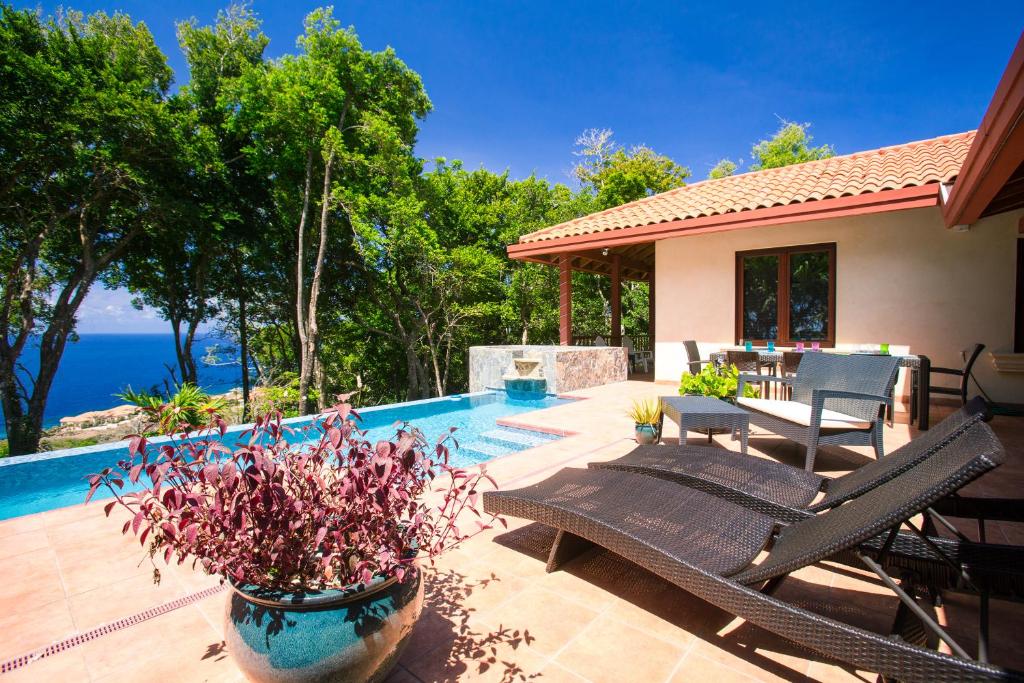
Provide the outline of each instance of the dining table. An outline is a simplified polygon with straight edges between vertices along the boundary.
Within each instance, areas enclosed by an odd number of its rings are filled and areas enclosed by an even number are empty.
[[[912,390],[910,412],[910,420],[912,424],[916,421],[918,430],[924,431],[929,429],[928,404],[930,389],[931,360],[924,354],[883,354],[891,355],[897,359],[899,367],[905,368],[910,372]],[[796,349],[777,347],[773,350],[756,346],[749,350],[757,351],[759,362],[773,367],[782,362],[784,352],[796,351]],[[745,347],[737,346],[724,348],[710,354],[710,359],[717,367],[725,363],[728,351],[746,351]],[[862,354],[881,355],[877,352],[848,351],[829,349],[805,349],[802,353]]]

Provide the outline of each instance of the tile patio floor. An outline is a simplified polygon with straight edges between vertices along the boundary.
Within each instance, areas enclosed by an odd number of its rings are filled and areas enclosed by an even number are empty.
[[[479,535],[428,570],[427,601],[423,615],[391,683],[447,681],[627,681],[874,680],[874,675],[847,670],[727,615],[607,551],[579,559],[560,572],[545,574],[543,558],[554,534],[546,528],[510,518],[509,529]],[[163,582],[157,587],[135,541],[121,536],[118,524],[102,517],[101,504],[61,509],[0,522],[0,662],[216,585],[218,580],[176,566],[163,571]],[[221,641],[223,592],[194,602],[14,670],[0,681],[242,681]],[[574,434],[559,441],[497,460],[488,467],[505,489],[542,479],[560,468],[620,456],[632,448],[631,424],[623,413],[633,398],[674,393],[674,387],[633,381],[576,392],[587,400],[515,417],[515,424]],[[800,570],[783,584],[779,593],[805,607],[883,632],[889,626],[897,602],[865,573],[826,564]],[[1020,497],[1024,491],[1024,419],[996,418],[992,423],[1010,452],[1009,463],[971,486],[973,494]],[[1019,638],[1024,626],[1024,606],[993,601],[992,660],[1024,670]],[[964,644],[972,642],[974,603],[951,595],[940,615]],[[796,446],[754,428],[750,452],[794,464],[803,464]],[[865,461],[865,449],[819,453],[817,472],[839,474]],[[1024,524],[992,524],[990,541],[1024,544]],[[885,430],[888,451],[914,436],[898,415],[896,427]],[[728,437],[715,437],[722,448],[739,449]],[[678,434],[667,430],[670,443]]]

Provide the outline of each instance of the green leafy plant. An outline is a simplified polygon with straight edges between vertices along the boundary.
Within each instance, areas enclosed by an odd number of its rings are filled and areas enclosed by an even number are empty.
[[[117,396],[126,402],[141,407],[153,423],[151,432],[166,434],[193,431],[209,423],[211,416],[220,413],[225,407],[224,401],[213,397],[195,384],[186,382],[180,385],[173,396],[167,397],[142,391],[136,392],[129,387]]]
[[[295,417],[301,414],[299,410],[300,380],[297,372],[281,372],[274,380],[257,388],[251,399],[251,413],[256,415],[279,411],[286,417]],[[314,389],[310,387],[309,394],[310,401],[315,405],[319,397],[319,393]]]
[[[660,399],[651,399],[635,400],[627,414],[633,419],[636,424],[657,425],[661,418],[662,409]]]
[[[679,390],[680,395],[700,395],[723,399],[735,397],[737,392],[739,371],[735,364],[719,369],[711,362],[702,368],[699,374],[683,373]],[[743,396],[749,398],[757,398],[760,394],[759,388],[746,383]]]

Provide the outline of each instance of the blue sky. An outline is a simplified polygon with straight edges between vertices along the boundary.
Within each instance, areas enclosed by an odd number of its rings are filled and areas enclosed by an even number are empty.
[[[442,156],[522,177],[534,172],[553,181],[568,182],[574,137],[589,127],[611,128],[622,144],[645,143],[692,169],[694,179],[702,179],[720,157],[746,158],[753,143],[775,130],[779,117],[813,124],[814,139],[846,153],[976,128],[1024,25],[1024,2],[926,3],[780,3],[432,2],[377,2],[335,2],[336,17],[355,26],[367,48],[391,46],[422,77],[435,108],[422,126],[417,153],[426,159]],[[121,10],[148,24],[182,82],[188,78],[174,35],[174,21],[194,16],[203,24],[212,21],[222,2],[65,2],[79,10]],[[131,310],[124,292],[95,292],[80,322],[81,331],[162,331],[161,322]],[[253,7],[263,17],[271,57],[293,51],[304,15],[318,3],[254,1]],[[52,11],[58,3],[42,3],[43,11]]]

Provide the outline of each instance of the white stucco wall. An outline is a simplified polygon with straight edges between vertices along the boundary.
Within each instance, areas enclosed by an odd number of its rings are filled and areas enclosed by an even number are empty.
[[[1024,402],[1024,374],[996,373],[987,351],[1012,351],[1017,236],[1024,211],[1011,212],[978,221],[966,234],[946,230],[937,207],[666,239],[656,243],[656,380],[677,381],[684,368],[683,339],[697,339],[705,358],[710,351],[735,343],[735,252],[747,250],[824,242],[837,243],[836,286],[836,346],[887,343],[928,355],[936,366],[961,367],[959,351],[978,341],[988,346],[976,365],[975,376],[995,400]]]

